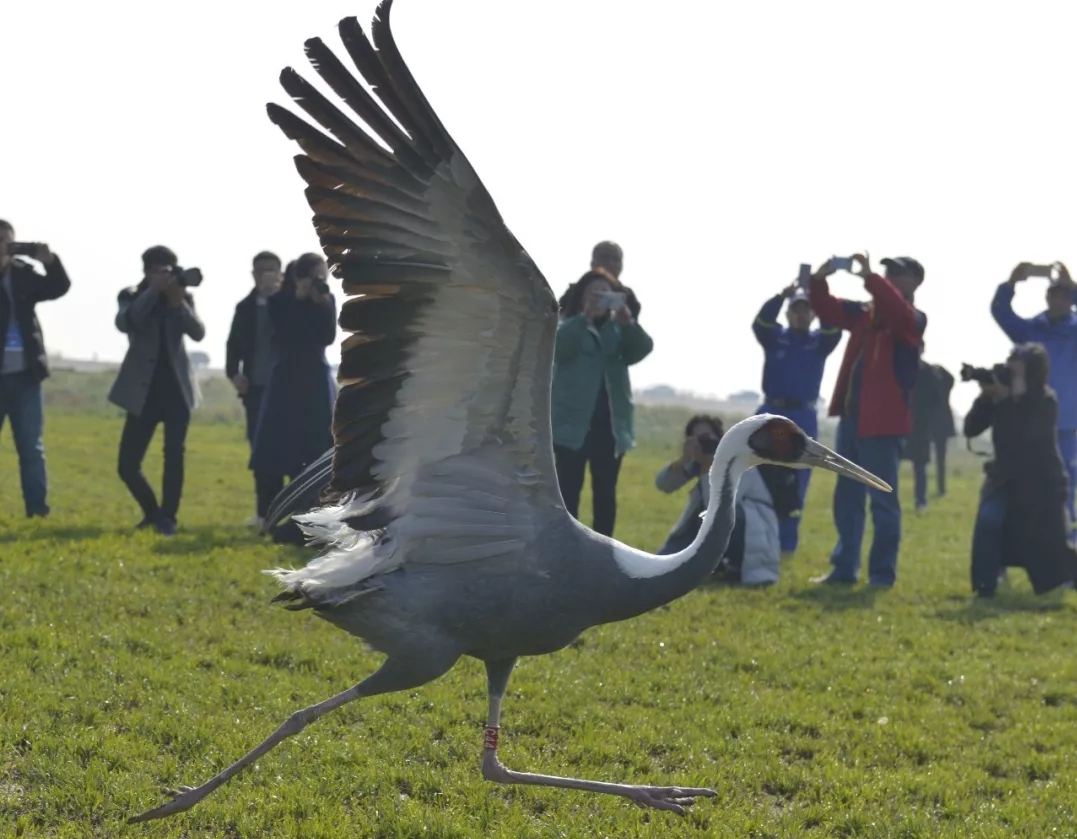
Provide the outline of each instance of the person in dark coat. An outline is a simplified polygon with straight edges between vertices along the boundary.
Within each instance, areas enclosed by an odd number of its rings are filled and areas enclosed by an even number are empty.
[[[180,281],[176,255],[165,246],[153,246],[143,253],[144,278],[137,286],[125,289],[118,295],[117,329],[128,336],[129,347],[109,394],[108,400],[128,413],[121,436],[118,459],[118,473],[144,514],[138,529],[153,527],[162,535],[173,536],[184,480],[185,441],[192,411],[201,399],[185,348],[184,337],[201,342],[206,331],[195,310],[193,297]],[[164,425],[164,468],[162,494],[160,504],[142,471],[142,462],[159,423]]]
[[[927,468],[934,447],[938,495],[945,495],[946,450],[949,438],[955,435],[953,414],[949,404],[949,398],[954,382],[953,376],[941,366],[928,363],[920,359],[917,379],[912,396],[912,408],[913,418],[912,431],[906,439],[902,457],[912,463],[914,475],[914,492],[917,511],[921,511],[927,508]]]
[[[48,487],[43,438],[44,409],[42,383],[49,373],[41,326],[36,315],[36,304],[64,297],[70,287],[70,280],[59,258],[45,244],[35,243],[28,254],[44,266],[44,276],[24,261],[12,258],[15,244],[15,228],[8,222],[0,220],[0,425],[9,420],[16,447],[25,512],[28,517],[48,517],[50,510],[47,500]]]
[[[1017,346],[1007,361],[1011,378],[1007,387],[996,378],[980,387],[982,391],[964,420],[964,435],[970,439],[991,428],[995,458],[985,465],[985,476],[973,537],[971,567],[972,590],[984,598],[994,596],[1000,575],[1006,567],[1024,567],[1037,595],[1062,586],[1072,587],[1077,571],[1077,553],[1068,540],[1068,476],[1058,447],[1056,429],[1059,402],[1048,384],[1050,362],[1045,347],[1037,342]]]
[[[946,495],[946,454],[950,438],[956,436],[956,429],[953,412],[950,403],[950,398],[955,379],[942,365],[933,365],[935,370],[938,392],[937,409],[934,413],[931,429],[931,434],[935,457],[937,493],[940,497]]]
[[[253,450],[254,435],[264,394],[271,370],[273,329],[269,313],[268,298],[280,288],[283,277],[281,261],[277,255],[264,250],[254,257],[252,269],[254,288],[237,304],[226,346],[226,375],[233,385],[245,408],[247,439]],[[257,527],[261,526],[272,498],[258,492],[259,488],[269,486],[269,481],[261,482],[255,475],[256,513],[247,524]]]
[[[258,495],[271,500],[282,489],[285,477],[293,479],[333,445],[332,414],[336,391],[324,349],[333,343],[336,335],[336,304],[327,284],[328,271],[325,260],[317,254],[306,253],[288,267],[280,290],[269,297],[267,305],[273,331],[271,368],[256,427],[250,464],[260,484]],[[301,535],[293,522],[274,529],[275,541],[301,541]]]

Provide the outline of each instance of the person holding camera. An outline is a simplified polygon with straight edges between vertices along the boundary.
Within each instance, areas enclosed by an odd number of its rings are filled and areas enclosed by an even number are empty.
[[[590,462],[593,502],[593,530],[612,537],[616,514],[616,486],[623,455],[634,447],[633,406],[629,367],[644,359],[653,349],[653,340],[632,316],[626,296],[615,277],[600,267],[587,273],[574,286],[566,299],[556,335],[552,389],[552,424],[556,472],[567,511],[576,519],[585,470]]]
[[[739,484],[735,504],[735,523],[726,551],[715,573],[724,580],[750,585],[763,585],[777,582],[780,576],[780,551],[779,520],[797,501],[796,481],[784,481],[784,475],[793,471],[782,467],[763,465],[745,472]],[[686,424],[680,457],[665,466],[656,474],[655,485],[661,492],[674,493],[693,480],[684,511],[656,554],[663,555],[676,553],[688,547],[697,536],[709,499],[709,483],[706,479],[718,444],[724,433],[724,424],[719,417],[703,414],[692,417]],[[776,485],[770,483],[775,476],[780,482]]]
[[[880,491],[838,475],[832,504],[838,540],[830,558],[832,572],[814,579],[814,583],[851,584],[858,580],[865,523],[865,492],[870,492],[874,536],[869,555],[869,585],[885,589],[894,585],[901,534],[901,512],[898,489],[898,470],[903,441],[912,429],[911,398],[918,373],[920,352],[927,321],[925,314],[914,307],[914,293],[924,280],[924,267],[910,257],[884,259],[885,277],[872,272],[867,254],[850,258],[872,299],[870,303],[840,299],[831,295],[826,278],[838,269],[834,260],[828,261],[810,280],[810,300],[821,321],[850,332],[829,411],[838,421],[836,452],[879,477],[893,488],[893,492]]]
[[[26,517],[44,517],[49,516],[47,472],[43,440],[44,411],[42,382],[49,374],[42,330],[36,314],[36,304],[64,297],[70,287],[70,281],[61,260],[44,243],[20,243],[16,241],[14,228],[9,222],[0,220],[0,328],[4,337],[0,347],[0,427],[9,418],[19,463],[20,479]],[[44,277],[25,261],[12,257],[29,257],[44,265]]]
[[[1029,263],[1021,263],[1014,268],[1009,279],[998,287],[991,305],[992,316],[1010,340],[1017,344],[1036,342],[1043,345],[1050,360],[1050,386],[1056,395],[1058,406],[1057,442],[1066,468],[1068,484],[1067,505],[1072,529],[1077,522],[1075,495],[1077,488],[1077,316],[1073,309],[1077,293],[1077,287],[1064,264],[1059,263],[1054,266],[1034,266]],[[1046,290],[1046,310],[1033,318],[1022,318],[1013,311],[1012,302],[1017,284],[1033,276],[1048,276],[1048,286]]]
[[[985,475],[973,536],[971,566],[973,592],[982,597],[994,596],[1000,575],[1006,567],[1024,567],[1037,595],[1062,586],[1072,587],[1077,573],[1077,553],[1070,543],[1066,508],[1068,480],[1056,442],[1058,402],[1049,384],[1051,362],[1046,348],[1040,343],[1025,343],[1015,348],[1004,367],[991,371],[974,369],[966,375],[979,381],[981,392],[964,420],[964,435],[971,440],[990,428],[995,457],[984,466]]]
[[[336,390],[324,349],[334,342],[336,334],[336,304],[328,284],[328,269],[324,257],[314,253],[305,253],[287,267],[280,289],[268,297],[267,310],[272,326],[272,349],[267,383],[255,431],[250,464],[258,484],[258,498],[268,505],[283,487],[285,478],[294,479],[312,462],[333,446],[332,419]],[[294,523],[288,522],[273,529],[274,541],[302,543],[302,534]]]
[[[226,345],[226,361],[225,372],[243,403],[246,417],[246,433],[249,445],[253,448],[254,435],[264,393],[269,380],[272,357],[273,326],[269,313],[268,299],[280,288],[283,278],[281,259],[277,255],[264,250],[255,256],[252,263],[253,289],[237,304]],[[261,526],[272,499],[260,491],[271,485],[269,481],[260,481],[256,474],[255,478],[256,500],[256,513],[247,524],[257,527]]]
[[[109,401],[127,412],[119,447],[118,474],[144,513],[138,529],[153,527],[161,535],[174,536],[184,480],[185,443],[192,411],[201,399],[198,386],[192,372],[184,341],[185,337],[199,343],[205,336],[205,327],[197,314],[190,288],[202,281],[199,269],[180,269],[174,251],[159,245],[147,249],[142,255],[144,278],[137,286],[122,290],[118,297],[117,329],[128,336],[129,346],[109,395]],[[158,425],[164,426],[164,470],[160,504],[141,470],[144,457]]]
[[[815,317],[807,291],[794,282],[763,304],[752,326],[756,339],[763,348],[765,356],[762,385],[764,397],[757,413],[770,413],[787,417],[795,422],[813,439],[818,435],[817,403],[826,360],[840,342],[842,330],[823,325],[817,330],[810,329]],[[780,520],[781,551],[794,553],[798,545],[800,517],[806,497],[812,470],[802,469],[791,473],[796,477],[798,488],[798,505]],[[782,304],[786,304],[787,328],[777,322]]]
[[[641,306],[633,290],[621,282],[620,277],[623,270],[623,251],[620,245],[611,241],[603,241],[593,247],[590,271],[604,271],[609,277],[616,290],[624,294],[629,311],[634,319],[638,320]],[[574,296],[576,283],[571,283],[559,301],[559,311],[563,315],[567,304]]]

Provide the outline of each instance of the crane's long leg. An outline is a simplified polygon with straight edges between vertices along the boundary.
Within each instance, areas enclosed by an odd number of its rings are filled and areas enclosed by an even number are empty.
[[[673,811],[680,815],[685,815],[685,807],[693,804],[696,797],[714,797],[715,791],[702,788],[660,787],[620,784],[512,771],[503,766],[496,757],[502,699],[516,658],[495,662],[486,662],[489,696],[489,717],[484,733],[483,775],[487,780],[498,783],[539,785],[617,795],[627,798],[641,806]]]
[[[456,655],[441,657],[431,654],[421,662],[396,659],[387,659],[379,669],[357,685],[320,703],[295,712],[264,741],[233,764],[199,787],[184,787],[166,792],[174,797],[161,806],[128,819],[128,823],[142,822],[169,816],[189,809],[287,738],[299,733],[308,725],[322,716],[356,699],[412,688],[430,682],[450,669],[457,659]]]

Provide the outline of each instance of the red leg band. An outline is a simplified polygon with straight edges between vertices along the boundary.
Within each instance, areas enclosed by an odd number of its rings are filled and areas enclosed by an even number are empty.
[[[497,751],[498,742],[499,726],[484,726],[483,741],[484,749]]]

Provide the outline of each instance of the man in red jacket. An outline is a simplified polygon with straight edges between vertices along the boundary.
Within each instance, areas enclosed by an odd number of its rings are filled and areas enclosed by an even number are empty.
[[[836,451],[881,478],[893,487],[892,494],[870,489],[854,481],[838,477],[832,508],[839,539],[831,555],[832,572],[814,581],[822,583],[856,583],[858,576],[865,521],[865,495],[870,492],[874,536],[869,555],[869,585],[888,588],[894,584],[901,531],[901,512],[898,494],[898,469],[903,441],[912,428],[911,395],[916,382],[926,316],[913,306],[914,293],[924,279],[924,268],[909,256],[882,260],[886,268],[885,278],[872,272],[866,254],[853,257],[872,301],[863,303],[836,298],[830,293],[826,278],[835,272],[829,262],[814,275],[810,287],[811,304],[821,320],[850,333],[828,415],[839,417]]]

